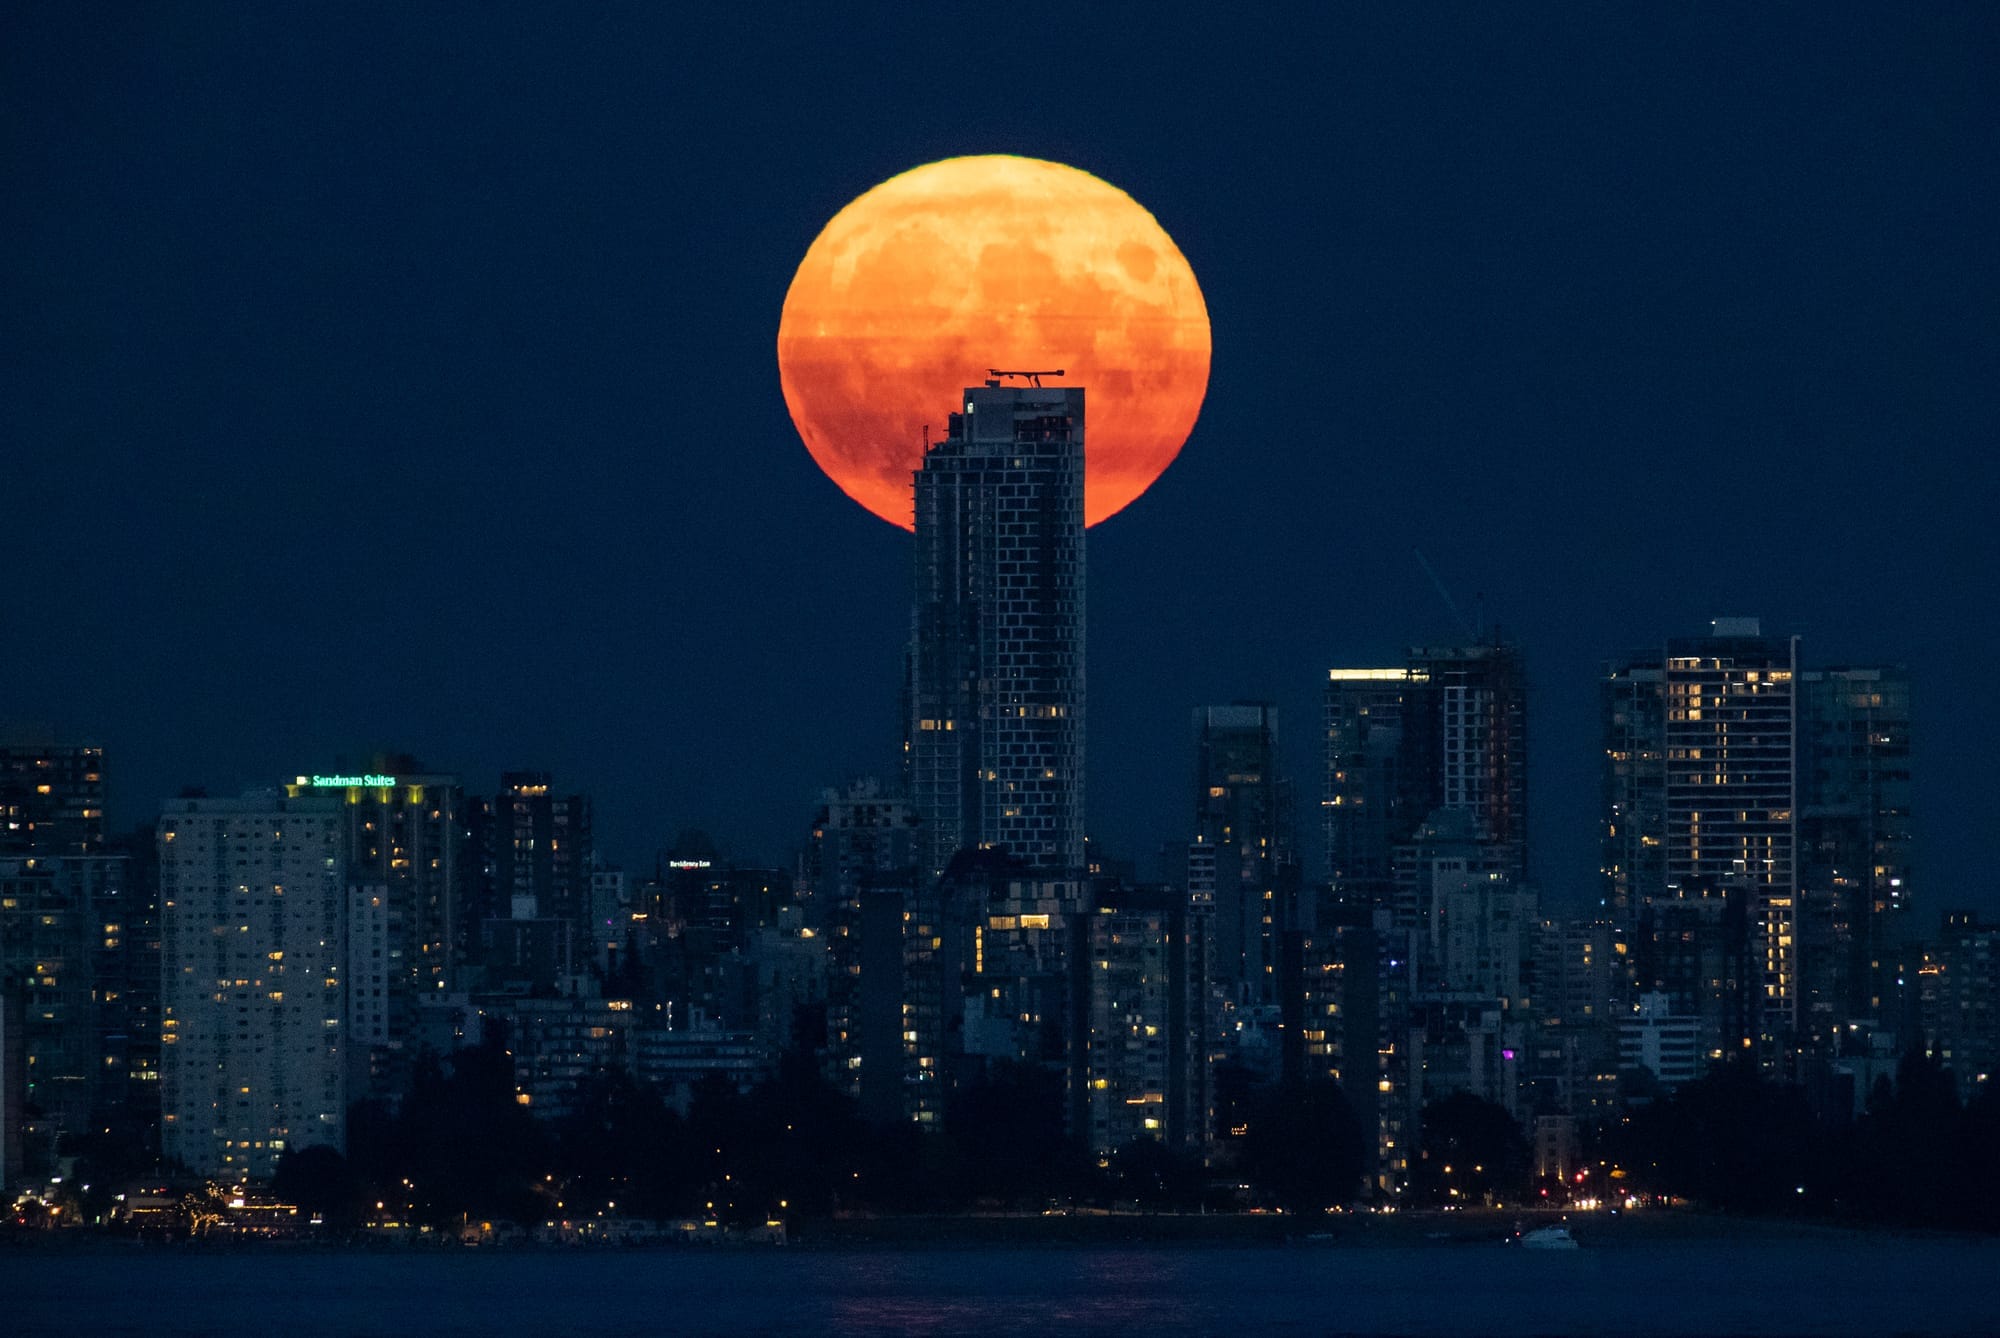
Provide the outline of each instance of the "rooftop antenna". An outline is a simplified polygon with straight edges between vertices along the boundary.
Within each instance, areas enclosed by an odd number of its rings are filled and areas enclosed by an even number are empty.
[[[1042,388],[1041,377],[1046,376],[1059,377],[1065,375],[1064,369],[1037,371],[1012,371],[996,369],[988,369],[988,377],[996,382],[1008,378],[1024,378],[1033,388]]]
[[[1432,583],[1438,594],[1472,644],[1478,644],[1479,635],[1476,629],[1470,625],[1422,550],[1413,546],[1413,552],[1422,569]]]

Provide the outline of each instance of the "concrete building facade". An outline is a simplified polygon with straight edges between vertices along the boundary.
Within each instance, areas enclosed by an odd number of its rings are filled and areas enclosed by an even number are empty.
[[[921,823],[922,873],[937,878],[960,848],[997,848],[1038,866],[1084,867],[1085,550],[1083,512],[1085,401],[1083,389],[1004,386],[996,379],[963,392],[962,411],[948,413],[946,435],[931,444],[915,477],[915,542],[905,741],[908,790]]]
[[[1292,792],[1279,758],[1277,709],[1259,702],[1195,708],[1193,720],[1195,755],[1192,814],[1197,841],[1212,862],[1204,892],[1214,908],[1216,982],[1233,1004],[1270,1005],[1279,1001],[1278,972],[1283,934],[1298,927],[1299,875],[1295,845]]]
[[[222,1177],[269,1177],[286,1151],[316,1145],[343,1148],[348,1087],[344,1048],[347,1015],[347,804],[337,796],[288,797],[273,790],[236,799],[173,800],[166,803],[158,828],[163,956],[161,1077],[163,1154],[198,1173]]]

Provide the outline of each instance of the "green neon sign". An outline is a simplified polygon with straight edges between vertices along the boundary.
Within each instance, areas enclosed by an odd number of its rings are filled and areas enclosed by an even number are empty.
[[[392,775],[366,774],[360,775],[315,775],[310,776],[308,783],[311,788],[387,788],[397,786],[397,778]]]

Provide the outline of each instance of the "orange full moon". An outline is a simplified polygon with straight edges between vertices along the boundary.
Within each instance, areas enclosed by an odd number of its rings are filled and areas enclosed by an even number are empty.
[[[1212,343],[1206,306],[1189,264],[1153,216],[1126,193],[1085,172],[1053,162],[1010,156],[974,156],[931,162],[876,186],[839,211],[810,246],[787,292],[776,340],[781,384],[790,415],[814,460],[851,497],[883,520],[912,529],[912,476],[922,463],[926,424],[936,439],[965,387],[983,382],[989,369],[1065,370],[1053,383],[1087,388],[1085,512],[1088,525],[1114,515],[1138,497],[1176,457],[1198,417],[1207,386]]]

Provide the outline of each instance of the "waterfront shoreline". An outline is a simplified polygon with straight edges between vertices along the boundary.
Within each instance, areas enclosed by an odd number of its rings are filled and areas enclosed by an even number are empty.
[[[996,1249],[1195,1248],[1440,1249],[1504,1246],[1518,1229],[1565,1223],[1585,1249],[1630,1249],[1731,1240],[1753,1243],[1863,1237],[1982,1241],[1993,1238],[1974,1233],[1819,1219],[1734,1216],[1691,1209],[1652,1209],[1619,1213],[1491,1210],[1342,1213],[1313,1219],[1277,1214],[1094,1212],[849,1216],[792,1223],[783,1241],[720,1238],[686,1241],[561,1243],[516,1240],[465,1245],[439,1236],[401,1239],[307,1237],[286,1239],[134,1237],[83,1230],[16,1232],[0,1235],[0,1252],[129,1254],[142,1252],[395,1254],[594,1253],[802,1250],[818,1252],[921,1252]]]

